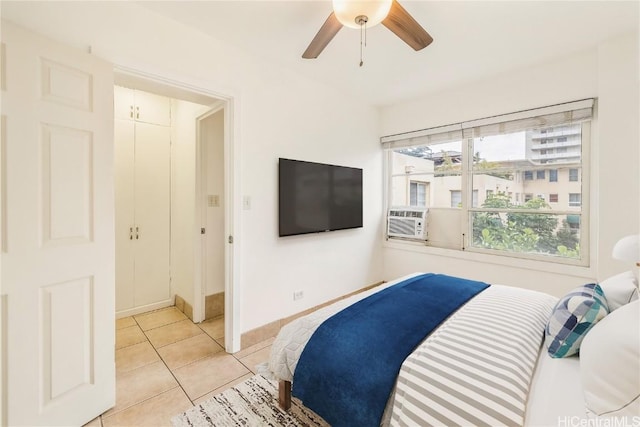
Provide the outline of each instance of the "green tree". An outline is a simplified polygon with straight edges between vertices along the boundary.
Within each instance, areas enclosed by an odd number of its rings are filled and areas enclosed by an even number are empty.
[[[543,199],[537,198],[528,201],[522,206],[512,204],[509,197],[503,193],[496,193],[488,196],[482,206],[488,208],[511,210],[511,212],[486,212],[474,213],[473,224],[473,237],[474,245],[486,248],[516,252],[529,252],[544,253],[576,258],[580,256],[579,250],[578,239],[574,231],[569,228],[567,222],[563,221],[562,225],[559,229],[557,215],[546,213],[541,214],[512,212],[519,209],[538,210],[549,210],[549,206]]]

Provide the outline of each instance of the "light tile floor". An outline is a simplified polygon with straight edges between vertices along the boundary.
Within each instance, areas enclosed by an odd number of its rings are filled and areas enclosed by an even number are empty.
[[[224,352],[224,320],[222,316],[196,325],[174,306],[163,309],[116,320],[116,406],[90,422],[87,426],[96,427],[129,426],[170,426],[170,418],[180,413],[218,393],[241,382],[255,374],[256,366],[268,360],[273,338],[262,342],[232,355]]]

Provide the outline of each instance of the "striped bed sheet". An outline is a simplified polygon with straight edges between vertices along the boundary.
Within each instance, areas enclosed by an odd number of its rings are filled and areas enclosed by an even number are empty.
[[[532,379],[543,337],[544,328],[557,299],[547,294],[504,286],[493,285],[468,303],[451,317],[432,334],[406,359],[401,368],[392,402],[389,424],[393,426],[427,425],[524,426],[526,406]]]
[[[527,400],[544,333],[544,327],[558,298],[550,295],[525,289],[499,285],[492,285],[461,308],[420,344],[402,365],[396,386],[389,399],[381,426],[467,425],[524,425]],[[301,353],[313,332],[324,320],[349,305],[373,293],[419,274],[415,273],[390,282],[375,289],[340,301],[297,319],[283,327],[273,343],[268,368],[261,373],[274,379],[291,381]]]

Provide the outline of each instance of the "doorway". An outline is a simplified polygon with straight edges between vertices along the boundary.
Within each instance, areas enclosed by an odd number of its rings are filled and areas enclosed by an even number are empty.
[[[234,235],[234,192],[238,159],[234,155],[234,98],[223,96],[205,90],[127,70],[115,70],[114,85],[153,94],[170,99],[172,108],[170,210],[170,281],[168,298],[152,303],[122,311],[117,310],[116,318],[177,304],[195,324],[205,320],[207,307],[205,300],[212,292],[223,296],[221,304],[225,320],[225,348],[229,353],[239,350],[240,338],[234,327],[234,315],[238,315],[233,299],[234,279],[236,270],[234,252],[237,246],[229,243]],[[136,224],[132,224],[131,243],[136,244]],[[214,134],[215,150],[210,146]],[[134,105],[133,114],[139,113]],[[213,178],[212,171],[217,171]]]

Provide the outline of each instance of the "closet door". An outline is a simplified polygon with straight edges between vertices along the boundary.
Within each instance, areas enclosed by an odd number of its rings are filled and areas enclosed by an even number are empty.
[[[116,254],[116,312],[134,308],[134,269],[135,249],[134,232],[134,172],[135,168],[134,153],[134,121],[116,119],[114,128],[115,154],[115,224],[116,234],[115,238]],[[116,112],[118,104],[116,95]]]
[[[134,114],[135,120],[139,122],[150,123],[169,127],[171,124],[171,118],[170,114],[171,108],[171,102],[170,98],[141,91],[134,91]]]
[[[135,275],[134,298],[135,306],[141,306],[170,299],[170,166],[170,145],[171,127],[135,122],[135,224],[133,241],[135,246]]]
[[[135,113],[134,98],[134,90],[118,86],[114,86],[114,117],[117,121],[118,119],[127,120],[134,120]]]

